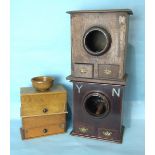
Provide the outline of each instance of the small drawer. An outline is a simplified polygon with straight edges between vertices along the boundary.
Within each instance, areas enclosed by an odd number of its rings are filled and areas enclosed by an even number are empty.
[[[77,77],[94,78],[93,77],[93,65],[91,64],[74,64],[74,76]]]
[[[22,101],[21,108],[21,116],[23,117],[27,117],[43,115],[48,115],[56,113],[62,113],[66,111],[67,105],[67,94],[65,93],[57,93],[53,94],[47,93],[37,93],[39,94],[35,94],[23,95],[21,97],[21,103]]]
[[[48,126],[43,126],[34,128],[26,129],[22,128],[24,129],[21,129],[22,138],[25,139],[33,138],[38,137],[50,135],[52,135],[60,133],[64,133],[66,129],[66,124],[62,123],[60,124],[56,124]]]
[[[66,123],[66,113],[62,113],[64,114],[57,114],[49,115],[41,116],[27,117],[23,117],[22,120],[22,127],[25,129],[29,128],[33,128],[37,127],[50,125],[55,124],[59,124]]]
[[[98,137],[109,140],[120,140],[122,135],[120,131],[108,129],[103,128],[99,128],[98,131]]]
[[[75,133],[77,133],[83,135],[93,135],[94,129],[94,127],[86,124],[80,123],[81,124],[76,124],[74,125],[74,129],[73,129]]]
[[[118,78],[119,74],[119,65],[105,65],[99,64],[98,67],[98,72],[99,78],[104,78],[102,79],[106,78],[105,79],[109,78],[114,79],[118,79],[119,77]]]

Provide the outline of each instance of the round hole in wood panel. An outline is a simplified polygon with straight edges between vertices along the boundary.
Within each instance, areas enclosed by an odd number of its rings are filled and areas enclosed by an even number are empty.
[[[89,29],[85,34],[83,39],[84,47],[89,54],[94,55],[101,55],[108,51],[109,48],[111,43],[111,39],[110,35],[105,29],[96,27],[92,27],[94,28]]]
[[[89,94],[89,95],[85,97],[84,103],[84,107],[87,112],[91,115],[97,117],[103,117],[107,115],[109,111],[109,103],[107,99],[103,94],[97,93],[93,93]]]

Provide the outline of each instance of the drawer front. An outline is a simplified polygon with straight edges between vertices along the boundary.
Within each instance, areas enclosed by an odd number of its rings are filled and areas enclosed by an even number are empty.
[[[94,78],[93,77],[93,65],[91,64],[74,64],[74,76],[77,77]]]
[[[22,129],[22,135],[24,139],[32,138],[37,137],[51,135],[60,133],[64,133],[66,129],[66,124],[62,123],[64,124],[57,124],[48,126],[44,126],[35,128],[26,129]]]
[[[55,113],[62,113],[66,111],[66,107],[67,97],[66,93],[58,93],[56,94],[44,94],[26,95],[22,95],[21,98],[21,116],[34,116],[43,115],[47,115]]]
[[[108,129],[103,128],[99,128],[98,131],[98,137],[109,140],[120,140],[121,139],[121,135],[120,131]]]
[[[48,115],[42,116],[26,117],[22,118],[22,127],[26,129],[27,128],[33,128],[37,127],[50,125],[55,124],[59,124],[66,123],[66,113],[62,113],[64,114],[60,114]]]
[[[73,132],[74,131],[76,133],[83,135],[93,135],[94,133],[94,127],[87,124],[81,123],[77,123],[79,124],[74,124]]]
[[[119,65],[100,65],[102,64],[98,65],[98,72],[99,78],[107,78],[118,79],[119,77]]]

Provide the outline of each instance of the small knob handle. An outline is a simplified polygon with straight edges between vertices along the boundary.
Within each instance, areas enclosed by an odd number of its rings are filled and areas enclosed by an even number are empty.
[[[48,111],[47,107],[46,109],[45,107],[43,110],[43,113],[47,113]]]
[[[47,133],[49,131],[47,129],[43,129],[43,133]]]
[[[108,131],[104,131],[102,132],[104,136],[111,136],[112,134],[112,132]]]
[[[105,68],[104,73],[108,75],[112,73],[112,71],[108,69],[106,69]]]
[[[82,73],[87,73],[87,70],[83,68],[81,68],[80,71]]]

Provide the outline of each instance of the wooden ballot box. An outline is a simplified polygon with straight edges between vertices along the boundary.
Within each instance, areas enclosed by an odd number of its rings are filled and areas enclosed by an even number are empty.
[[[44,92],[38,91],[32,87],[25,87],[21,88],[20,92],[21,102],[21,108],[22,126],[21,131],[23,140],[24,139],[25,139],[43,136],[61,133],[65,132],[66,128],[66,124],[67,104],[67,92],[65,88],[61,85],[55,85],[47,91],[42,91]]]
[[[71,76],[78,78],[105,80],[105,79],[114,80],[124,80],[125,72],[125,64],[127,48],[128,38],[128,34],[129,16],[133,14],[131,9],[116,9],[114,10],[90,10],[70,11],[67,12],[71,15],[71,38],[72,42],[71,51]]]
[[[74,80],[73,85],[73,103],[74,101],[73,111],[74,115],[73,120],[73,130],[71,134],[73,135],[91,138],[107,140],[112,141],[119,143],[122,143],[122,140],[124,127],[122,124],[122,102],[123,92],[124,86],[120,85],[104,84],[93,83],[79,82],[75,82]]]
[[[73,117],[73,129],[70,135],[73,135],[91,138],[100,139],[111,141],[119,143],[122,143],[123,137],[124,126],[122,121],[123,89],[126,84],[127,79],[127,75],[125,70],[126,66],[126,60],[128,41],[129,16],[133,14],[132,10],[128,9],[112,9],[110,10],[90,10],[68,11],[70,15],[71,25],[71,74],[66,78],[72,82],[73,82],[73,111],[72,109]]]

